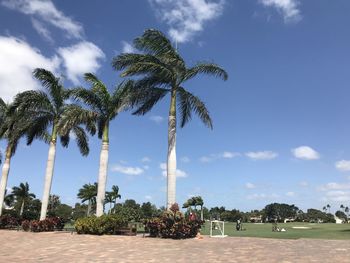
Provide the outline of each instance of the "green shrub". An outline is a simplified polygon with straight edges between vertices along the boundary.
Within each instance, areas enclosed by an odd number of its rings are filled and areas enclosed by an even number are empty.
[[[197,235],[204,221],[198,220],[187,220],[184,216],[179,210],[178,204],[174,204],[169,211],[165,211],[160,217],[153,218],[146,221],[145,226],[149,231],[151,237],[156,237],[178,239],[192,238]]]
[[[103,215],[100,217],[92,216],[90,217],[80,218],[75,221],[75,228],[78,234],[91,234],[95,235],[112,234],[116,234],[120,228],[125,227],[129,224],[126,218],[120,215]]]

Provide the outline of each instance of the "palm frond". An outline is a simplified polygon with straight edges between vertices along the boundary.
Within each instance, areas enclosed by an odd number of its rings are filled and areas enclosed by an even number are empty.
[[[181,127],[185,127],[184,126],[191,118],[191,111],[194,111],[206,126],[212,129],[213,128],[212,121],[210,117],[209,113],[205,105],[199,98],[188,92],[183,88],[179,86],[178,91],[180,101],[181,119]]]
[[[36,116],[31,119],[30,124],[26,132],[27,140],[27,145],[30,145],[33,141],[35,139],[39,139],[47,143],[49,142],[51,138],[50,137],[47,130],[48,126],[52,123],[52,120],[50,115],[44,115],[40,116]]]
[[[61,84],[60,83],[60,79],[55,77],[53,73],[48,70],[42,68],[38,68],[33,71],[33,73],[34,77],[40,81],[42,85],[43,86],[48,90],[49,94],[55,105],[56,109],[59,109],[63,104],[65,99],[67,98],[68,94],[64,92],[64,90]]]
[[[139,50],[151,54],[158,57],[162,57],[162,58],[167,64],[171,64],[175,66],[185,68],[185,64],[182,58],[178,54],[176,50],[172,45],[169,39],[161,32],[153,29],[149,29],[144,32],[142,36],[135,39],[134,42],[134,46]]]
[[[124,70],[121,75],[122,77],[143,75],[146,74],[155,74],[161,77],[163,81],[170,82],[174,80],[174,73],[171,68],[167,64],[163,63],[160,59],[152,55],[146,54],[134,54],[129,53],[125,54],[122,54],[114,58],[112,62],[112,66],[117,70]]]
[[[109,115],[110,113],[109,119],[111,120],[115,118],[120,112],[127,110],[133,106],[134,102],[134,91],[133,86],[134,88],[134,83],[132,80],[128,80],[120,83],[116,89],[114,91],[111,96],[111,99],[109,105]]]
[[[79,127],[80,126],[77,126],[73,127],[72,131],[75,135],[76,136],[76,140],[78,147],[80,151],[83,156],[87,156],[89,153],[88,137],[87,136],[83,128]]]
[[[110,98],[110,95],[106,86],[102,81],[97,78],[94,74],[90,73],[86,73],[85,75],[84,73],[84,79],[92,85],[92,90],[100,99],[103,103],[104,105],[108,105],[108,102]]]
[[[156,103],[164,97],[169,91],[168,89],[158,88],[153,87],[155,88],[148,89],[150,88],[140,88],[135,91],[134,96],[134,102],[137,108],[133,113],[135,115],[143,115],[150,111]]]
[[[199,63],[193,67],[188,69],[184,77],[184,81],[192,78],[199,74],[200,74],[213,75],[211,76],[222,78],[223,80],[227,80],[228,79],[228,75],[226,71],[216,64],[212,63]]]
[[[72,90],[71,96],[76,100],[82,101],[82,102],[86,104],[94,110],[102,113],[105,110],[103,106],[103,102],[99,96],[94,92],[91,90],[86,89],[81,87],[80,87]]]

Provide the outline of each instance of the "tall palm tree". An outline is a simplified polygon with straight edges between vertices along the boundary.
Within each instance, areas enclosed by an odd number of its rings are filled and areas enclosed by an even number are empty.
[[[95,182],[93,185],[89,184],[84,184],[82,188],[80,189],[79,190],[77,197],[82,200],[82,203],[88,201],[88,205],[87,216],[89,216],[91,212],[91,206],[95,204],[96,204],[96,198],[97,194],[98,184]]]
[[[7,142],[5,153],[5,158],[4,163],[2,169],[2,174],[0,184],[0,217],[2,214],[2,210],[4,202],[5,193],[10,169],[11,158],[15,153],[20,139],[25,133],[29,125],[30,121],[30,117],[25,114],[22,114],[15,110],[13,111],[9,111],[13,104],[6,104],[0,97],[0,139],[5,139]]]
[[[344,212],[345,207],[342,203],[340,206],[340,209],[344,210],[342,211]]]
[[[36,138],[42,139],[49,144],[49,149],[45,177],[44,189],[43,194],[40,221],[46,218],[48,204],[54,170],[54,166],[56,151],[56,145],[57,139],[59,136],[62,146],[68,147],[71,133],[75,134],[77,144],[82,155],[85,156],[89,153],[88,138],[83,128],[77,125],[66,125],[65,129],[61,128],[60,124],[64,118],[63,117],[67,115],[72,111],[77,112],[83,116],[88,113],[77,105],[69,105],[65,103],[69,97],[70,91],[64,88],[60,78],[56,77],[48,70],[38,68],[33,71],[34,77],[41,82],[42,86],[47,90],[43,91],[36,90],[34,91],[26,91],[17,95],[14,101],[14,107],[21,112],[30,112],[33,118],[31,126],[27,136],[27,143],[29,144]],[[86,128],[93,134],[95,131],[95,126],[86,124]]]
[[[21,204],[19,216],[22,216],[24,209],[26,203],[35,198],[36,198],[35,194],[29,192],[29,185],[26,181],[25,185],[24,183],[20,183],[19,187],[13,187],[12,190],[11,196],[15,199],[18,204]]]
[[[128,53],[124,53],[114,58],[112,64],[116,70],[124,70],[121,75],[123,77],[135,76],[144,77],[135,84],[139,91],[138,101],[141,106],[133,113],[137,115],[142,115],[150,111],[155,104],[167,94],[170,94],[170,106],[168,118],[168,143],[167,166],[167,204],[168,210],[176,201],[176,123],[177,125],[176,104],[179,108],[182,128],[191,118],[194,111],[207,127],[212,128],[212,121],[205,105],[199,98],[192,94],[184,88],[184,83],[200,74],[212,75],[226,80],[228,76],[224,69],[213,63],[198,63],[192,67],[187,67],[184,60],[163,33],[156,30],[150,29],[145,31],[142,36],[134,40],[134,46],[141,52],[140,54]]]
[[[330,209],[331,207],[328,203],[327,206],[326,206],[328,210],[329,214],[330,213]]]
[[[105,84],[94,75],[90,73],[86,73],[84,76],[86,81],[91,84],[91,89],[77,88],[72,91],[72,96],[76,99],[88,105],[91,109],[90,114],[83,115],[73,112],[67,118],[71,120],[66,123],[73,123],[77,124],[79,123],[88,124],[93,123],[97,124],[98,136],[102,140],[102,144],[100,156],[98,183],[96,215],[99,216],[103,215],[104,199],[105,199],[108,163],[109,145],[109,134],[110,122],[121,112],[126,110],[132,106],[132,98],[131,89],[134,82],[130,81],[122,82],[111,94]]]
[[[121,195],[119,193],[119,187],[117,185],[113,185],[112,187],[112,191],[111,192],[113,197],[114,207],[116,204],[116,199],[121,199]]]
[[[195,204],[199,206],[200,206],[201,212],[201,220],[203,220],[203,208],[204,202],[201,196],[196,196],[195,198],[194,196],[195,202]]]

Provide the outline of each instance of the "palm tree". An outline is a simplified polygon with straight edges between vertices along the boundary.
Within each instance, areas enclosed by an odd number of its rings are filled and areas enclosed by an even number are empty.
[[[2,169],[2,174],[0,184],[0,217],[2,214],[2,210],[4,202],[5,194],[10,168],[11,158],[15,153],[20,139],[25,133],[27,129],[30,122],[30,117],[17,111],[9,111],[12,106],[11,104],[6,104],[0,97],[0,139],[5,139],[7,142],[7,146],[5,152],[5,158],[4,163]]]
[[[327,207],[325,205],[323,208],[324,213],[325,212],[327,211]]]
[[[13,196],[10,192],[10,194],[7,194],[7,188],[5,191],[4,204],[8,207],[12,207],[14,203],[14,202],[15,201]]]
[[[329,214],[330,213],[330,209],[331,207],[328,203],[327,206],[326,206],[328,210]]]
[[[344,208],[345,214],[346,212],[348,217],[349,215],[349,207],[345,207],[345,210]]]
[[[87,216],[89,216],[91,212],[91,206],[95,204],[96,204],[96,198],[97,194],[98,184],[95,182],[93,185],[89,184],[84,184],[82,188],[80,189],[79,190],[77,197],[80,199],[82,199],[82,203],[88,201],[88,205]]]
[[[97,123],[98,137],[102,140],[102,144],[100,156],[100,163],[99,168],[98,183],[96,216],[101,216],[103,213],[103,209],[106,189],[108,163],[109,143],[109,132],[110,122],[121,112],[126,110],[132,106],[132,99],[131,88],[134,82],[130,81],[123,82],[111,93],[109,92],[105,84],[94,75],[90,73],[85,73],[85,80],[91,84],[91,89],[77,88],[72,91],[72,94],[74,98],[88,105],[91,109],[90,113],[83,116],[79,113],[72,112],[68,117],[72,123],[78,124],[79,123],[88,125],[91,123]]]
[[[35,194],[29,192],[29,184],[26,182],[25,184],[21,183],[20,183],[19,187],[14,187],[12,188],[12,192],[11,194],[18,204],[22,204],[21,205],[19,216],[22,216],[24,209],[26,203],[35,198],[36,198]]]
[[[109,203],[110,205],[110,209],[109,207],[108,214],[110,214],[111,213],[113,201],[113,197],[112,192],[106,192],[105,197],[104,204],[108,204]]]
[[[137,76],[143,77],[136,82],[135,86],[139,92],[136,101],[140,107],[132,114],[143,115],[152,109],[153,106],[167,94],[170,94],[170,106],[168,120],[168,143],[167,166],[167,209],[176,202],[176,123],[177,125],[176,104],[180,109],[181,127],[183,127],[191,118],[194,111],[207,127],[212,128],[212,121],[204,103],[197,97],[186,90],[183,85],[186,81],[191,79],[200,74],[212,75],[226,80],[228,77],[227,73],[218,65],[211,63],[197,63],[195,66],[188,68],[183,59],[164,34],[156,30],[150,29],[145,31],[142,36],[134,40],[134,46],[141,52],[140,54],[128,53],[124,53],[114,58],[112,64],[116,70],[124,70],[121,75],[122,77]]]
[[[61,123],[63,119],[67,120],[64,116],[68,115],[71,111],[78,112],[82,115],[87,114],[82,108],[76,105],[68,105],[64,102],[69,98],[70,91],[64,88],[60,78],[56,77],[48,70],[38,68],[34,70],[33,76],[39,80],[47,92],[37,90],[33,91],[26,91],[17,95],[14,102],[14,107],[21,112],[30,112],[33,118],[31,126],[27,136],[27,143],[29,144],[36,138],[42,139],[49,144],[49,149],[45,176],[45,180],[40,218],[40,220],[46,219],[47,210],[53,175],[56,150],[56,141],[59,136],[62,146],[68,147],[71,133],[75,134],[77,144],[82,155],[85,156],[89,153],[88,138],[83,128],[77,125],[66,125],[64,130]],[[92,135],[95,131],[95,126],[86,124],[86,127]]]
[[[113,207],[117,206],[116,205],[116,201],[117,199],[121,199],[121,195],[119,193],[119,187],[117,185],[113,185],[112,187],[112,191],[109,193],[111,193],[114,206]]]
[[[345,207],[342,203],[340,206],[340,209],[344,210],[342,211],[344,212]]]
[[[203,208],[204,202],[201,196],[196,196],[198,197],[194,197],[196,205],[200,206],[201,212],[201,219],[203,222]]]

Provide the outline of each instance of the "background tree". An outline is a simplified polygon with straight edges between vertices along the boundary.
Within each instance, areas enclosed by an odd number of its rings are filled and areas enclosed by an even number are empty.
[[[16,186],[12,188],[12,192],[11,194],[13,198],[16,202],[19,207],[19,216],[21,217],[23,214],[24,209],[25,205],[31,201],[32,199],[36,198],[35,194],[29,192],[29,185],[26,181],[26,183],[20,183],[20,185],[18,187]]]
[[[86,214],[88,217],[91,213],[91,206],[95,204],[96,204],[96,198],[97,194],[98,184],[95,182],[93,185],[89,184],[84,184],[82,188],[80,189],[79,190],[77,197],[82,200],[82,203],[88,201],[88,206]]]
[[[344,210],[342,211],[344,212],[345,207],[342,203],[340,206],[340,209]]]
[[[82,155],[86,156],[89,151],[88,142],[88,138],[85,133],[84,129],[77,125],[72,125],[64,124],[65,129],[63,129],[62,120],[68,121],[68,118],[63,118],[64,116],[73,111],[83,116],[87,112],[77,105],[68,105],[64,102],[69,98],[70,91],[64,88],[60,78],[56,77],[48,70],[37,68],[33,74],[36,79],[40,81],[46,92],[38,90],[32,91],[26,91],[16,95],[13,108],[23,112],[31,113],[32,119],[32,124],[27,137],[27,143],[29,144],[36,138],[42,139],[49,144],[49,149],[46,170],[41,212],[40,219],[43,220],[46,216],[53,176],[56,151],[56,141],[59,136],[62,146],[68,147],[71,132],[75,135],[77,144]],[[91,124],[86,124],[87,129],[93,134],[95,127]]]
[[[327,206],[326,206],[328,210],[328,213],[330,213],[330,209],[331,207],[328,203]]]
[[[14,105],[6,104],[0,97],[0,139],[5,139],[7,143],[5,154],[5,158],[2,169],[2,174],[0,184],[0,217],[2,214],[5,194],[10,168],[11,159],[15,153],[20,139],[26,132],[30,123],[31,123],[30,116],[26,113],[21,113],[16,110],[10,112],[10,108]]]
[[[138,91],[137,104],[141,106],[132,114],[143,115],[152,109],[155,104],[166,95],[170,94],[170,105],[168,121],[168,143],[167,166],[167,209],[176,202],[176,128],[177,124],[176,105],[178,105],[181,116],[181,127],[184,127],[187,122],[191,119],[193,112],[199,116],[206,126],[212,129],[212,122],[205,105],[199,98],[187,91],[184,87],[184,83],[189,80],[200,74],[212,75],[226,80],[228,77],[227,73],[218,65],[211,63],[197,63],[194,67],[188,68],[183,59],[172,45],[170,40],[160,31],[150,29],[145,31],[142,36],[134,40],[134,46],[142,53],[138,54],[128,53],[124,53],[114,58],[112,64],[116,70],[123,70],[121,77],[138,76],[144,77],[136,82],[136,86]]]
[[[76,124],[80,123],[89,124],[93,123],[97,124],[98,135],[99,139],[102,139],[102,144],[100,156],[100,160],[98,180],[98,187],[96,203],[97,204],[96,213],[97,217],[103,214],[104,201],[106,190],[108,164],[109,144],[109,127],[110,123],[119,113],[128,109],[132,103],[132,97],[130,92],[132,85],[131,81],[123,82],[110,94],[105,84],[94,75],[90,73],[85,73],[85,80],[91,84],[91,89],[78,88],[74,89],[72,93],[74,98],[81,101],[89,106],[91,110],[88,114],[82,115],[79,113],[71,112],[68,118],[71,120],[67,122]]]

